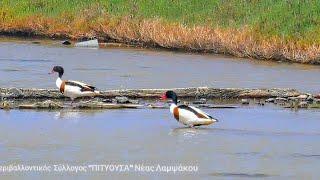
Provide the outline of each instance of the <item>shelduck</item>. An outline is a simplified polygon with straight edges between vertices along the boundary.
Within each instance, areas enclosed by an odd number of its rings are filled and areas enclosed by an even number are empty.
[[[173,102],[170,106],[170,111],[173,115],[176,120],[181,123],[187,126],[192,127],[196,126],[209,125],[213,123],[218,122],[218,120],[212,117],[208,114],[197,108],[191,106],[183,105],[177,105],[178,98],[175,92],[171,91],[168,91],[162,95],[161,98],[163,100],[168,99],[168,98],[173,100]]]
[[[68,80],[69,81],[63,80],[61,79],[64,73],[64,71],[63,67],[59,66],[54,66],[52,70],[49,74],[58,73],[58,77],[56,81],[56,85],[59,89],[62,94],[67,97],[71,98],[72,103],[74,100],[75,99],[79,97],[92,97],[100,94],[100,92],[96,90],[96,87],[80,82],[76,81],[72,81]]]

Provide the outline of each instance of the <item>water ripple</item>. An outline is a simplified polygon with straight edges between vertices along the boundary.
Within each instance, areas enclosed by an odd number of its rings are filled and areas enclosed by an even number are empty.
[[[310,158],[320,158],[320,154],[307,154],[296,153],[292,154],[293,157],[297,157]]]
[[[227,132],[239,134],[250,135],[264,135],[281,136],[319,136],[320,134],[320,133],[312,132],[281,132],[263,131],[255,130],[237,129],[227,129],[215,128],[215,131]]]
[[[43,59],[14,59],[0,58],[0,61],[8,61],[13,62],[11,61],[22,62],[51,62],[51,60]]]
[[[111,71],[116,70],[118,69],[112,68],[75,68],[72,70],[83,71]]]
[[[5,69],[0,69],[0,71],[9,72],[14,72],[25,71],[29,71],[25,69],[9,68],[3,68]]]
[[[246,156],[254,156],[262,154],[258,152],[237,152],[239,153],[235,153],[235,155]]]
[[[229,177],[236,177],[251,178],[262,178],[271,177],[275,175],[271,175],[259,173],[250,174],[248,173],[212,173],[208,175],[212,176],[216,176]]]

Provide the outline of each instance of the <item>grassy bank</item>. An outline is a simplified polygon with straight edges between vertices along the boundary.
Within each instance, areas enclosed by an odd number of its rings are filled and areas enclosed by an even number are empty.
[[[262,59],[285,60],[295,62],[320,64],[320,2],[309,0],[294,0],[290,1],[276,0],[259,1],[255,0],[232,0],[228,1],[218,0],[159,0],[155,1],[139,0],[91,0],[53,0],[49,1],[43,0],[1,0],[0,5],[0,31],[14,34],[20,32],[46,36],[67,37],[76,39],[86,37],[97,36],[102,39],[128,43],[136,43],[151,46],[159,46],[172,49],[181,49],[189,51],[200,51],[230,54],[240,57],[248,57]]]

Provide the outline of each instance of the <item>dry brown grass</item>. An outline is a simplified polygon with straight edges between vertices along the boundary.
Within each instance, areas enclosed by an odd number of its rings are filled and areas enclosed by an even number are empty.
[[[187,27],[177,23],[167,23],[158,19],[146,20],[139,20],[128,17],[119,18],[115,18],[105,15],[102,17],[92,19],[90,14],[86,13],[81,13],[87,15],[83,16],[75,17],[66,14],[54,19],[41,16],[34,16],[11,20],[0,18],[0,31],[10,33],[22,32],[50,37],[68,37],[74,39],[78,39],[95,36],[105,40],[110,40],[125,43],[131,43],[149,46],[156,46],[171,49],[176,49],[189,51],[221,53],[233,55],[239,57],[245,57],[259,59],[288,61],[292,62],[320,64],[320,46],[317,44],[308,44],[292,40],[293,41],[283,40],[278,37],[264,37],[255,32],[254,30],[247,27],[240,29],[232,29],[214,28],[201,26]]]

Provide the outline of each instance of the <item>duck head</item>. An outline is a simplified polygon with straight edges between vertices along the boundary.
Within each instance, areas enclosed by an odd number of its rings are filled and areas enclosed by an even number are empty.
[[[58,73],[60,78],[61,78],[64,73],[64,71],[63,67],[59,66],[54,66],[52,70],[49,74]]]
[[[168,99],[172,99],[175,104],[177,104],[177,100],[178,100],[177,94],[173,91],[169,90],[171,91],[168,91],[161,96],[161,99],[164,100]]]

